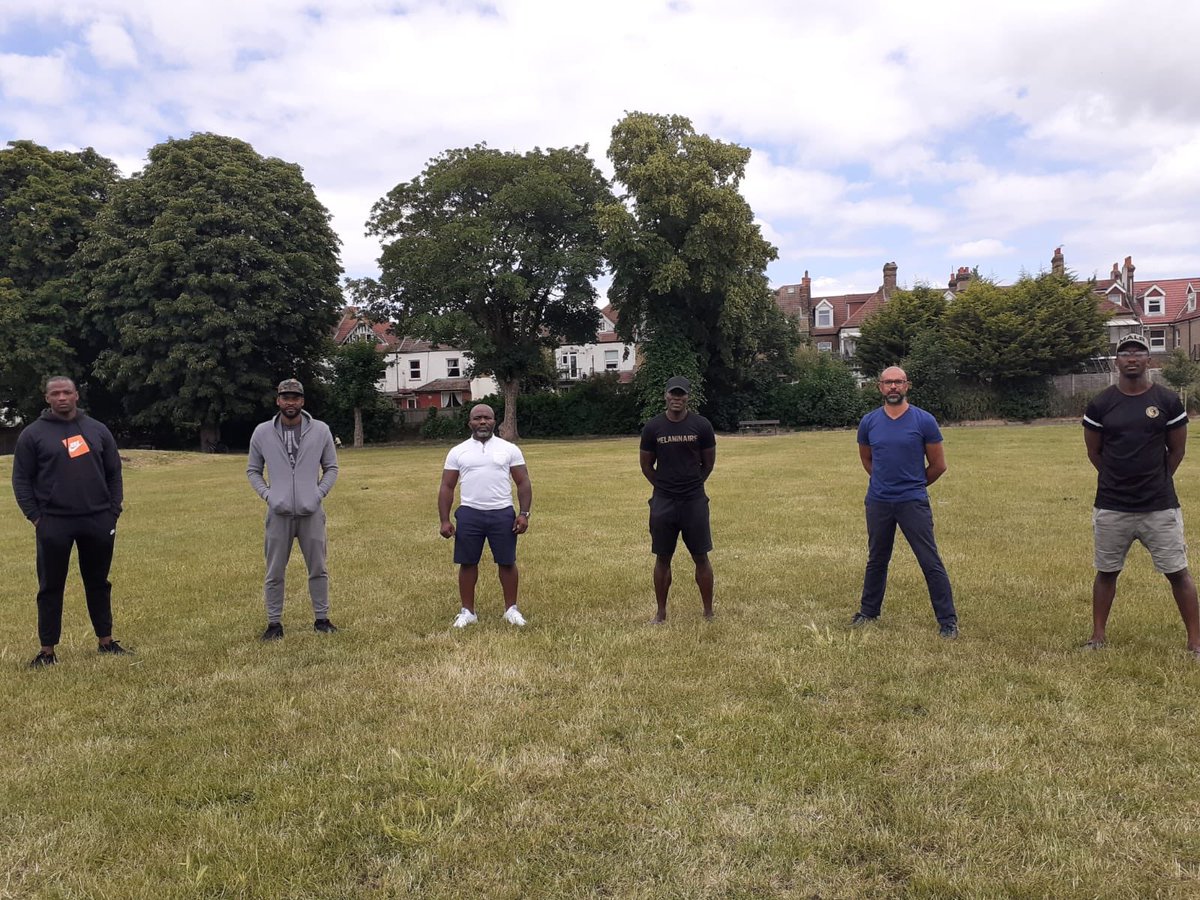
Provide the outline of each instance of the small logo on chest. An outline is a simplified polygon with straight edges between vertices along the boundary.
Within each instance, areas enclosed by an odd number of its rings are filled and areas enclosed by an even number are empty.
[[[1148,418],[1154,419],[1160,417],[1160,411],[1156,406],[1151,406],[1146,408],[1145,413]]]

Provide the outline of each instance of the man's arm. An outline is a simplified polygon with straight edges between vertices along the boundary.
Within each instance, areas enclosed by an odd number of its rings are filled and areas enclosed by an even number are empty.
[[[326,497],[331,491],[337,479],[339,471],[336,450],[331,431],[325,429],[325,442],[322,450],[321,461],[322,476],[318,485],[318,492],[322,498]]]
[[[1101,471],[1102,461],[1103,432],[1085,426],[1084,431],[1085,446],[1088,458],[1097,472]],[[1182,460],[1183,452],[1181,446],[1179,459]],[[1168,449],[1170,440],[1168,436]]]
[[[927,486],[932,484],[943,474],[947,471],[944,455],[944,447],[941,442],[925,444],[925,455],[928,463],[925,472]]]
[[[869,476],[873,474],[873,460],[871,446],[867,444],[860,443],[859,446],[860,461],[864,469]]]
[[[123,482],[121,460],[115,440],[109,430],[105,427],[104,440],[104,451],[102,457],[103,466],[113,514],[119,518],[123,508]]]
[[[36,526],[40,520],[40,514],[34,490],[34,476],[37,466],[37,452],[30,435],[30,439],[18,440],[15,450],[12,472],[12,485],[17,504],[26,518]]]
[[[247,468],[247,475],[249,483],[264,501],[268,500],[269,486],[263,476],[265,461],[259,442],[259,435],[257,431],[252,437],[249,452]]]
[[[454,491],[459,475],[458,470],[444,469],[438,493],[438,507],[440,522],[440,533],[443,537],[448,538],[453,536],[455,528],[450,516],[451,506],[453,502]]]
[[[712,472],[715,466],[716,454],[715,444],[713,447],[701,449],[701,475],[702,481],[706,481],[709,476]]]
[[[656,455],[653,451],[640,450],[639,455],[639,460],[642,473],[646,479],[654,487],[656,487],[656,473],[655,469]]]
[[[1168,473],[1173,476],[1184,458],[1187,435],[1187,426],[1185,425],[1168,430],[1166,434],[1167,460]]]
[[[519,513],[531,511],[532,495],[532,488],[526,465],[511,466],[510,473],[517,487],[519,510],[513,526],[513,531],[518,534],[524,533],[528,527],[528,518]]]

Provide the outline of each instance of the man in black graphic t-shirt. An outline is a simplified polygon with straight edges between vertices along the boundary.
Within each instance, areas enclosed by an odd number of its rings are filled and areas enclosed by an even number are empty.
[[[1188,649],[1200,659],[1200,612],[1195,584],[1188,569],[1182,517],[1172,478],[1184,456],[1188,418],[1177,394],[1151,382],[1147,374],[1150,344],[1141,334],[1132,334],[1122,338],[1116,351],[1120,382],[1104,390],[1088,404],[1083,421],[1088,458],[1099,473],[1093,514],[1096,574],[1093,589],[1093,634],[1084,646],[1092,650],[1104,647],[1106,625],[1127,551],[1136,538],[1150,551],[1155,569],[1166,576],[1187,631]]]
[[[716,454],[715,434],[710,421],[687,408],[691,385],[685,377],[675,376],[668,380],[665,393],[666,411],[648,422],[643,428],[640,446],[640,469],[653,487],[650,508],[649,528],[656,560],[653,577],[657,606],[656,623],[666,622],[667,599],[672,580],[672,559],[680,534],[695,563],[695,577],[701,596],[705,619],[713,618],[714,575],[708,555],[712,548],[708,504],[703,484],[714,469]]]

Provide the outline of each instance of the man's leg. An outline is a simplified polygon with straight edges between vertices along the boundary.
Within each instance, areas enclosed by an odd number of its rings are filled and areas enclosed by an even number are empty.
[[[672,572],[671,563],[673,554],[657,554],[653,574],[653,580],[657,609],[654,622],[659,623],[665,622],[667,618],[667,600],[672,581]]]
[[[79,568],[84,587],[88,611],[96,635],[102,646],[111,643],[112,627],[111,596],[111,584],[108,579],[115,545],[116,518],[108,513],[80,518],[76,540]]]
[[[893,551],[896,522],[892,504],[867,502],[865,506],[865,514],[868,538],[868,555],[860,604],[860,614],[872,618],[877,618],[881,612],[890,560]]]
[[[52,654],[60,639],[64,592],[73,540],[60,517],[43,515],[36,529],[36,564],[39,586],[37,597],[39,639],[43,654]]]
[[[509,609],[517,604],[519,581],[518,567],[515,562],[508,565],[498,564],[498,575],[503,594],[505,609]]]
[[[897,521],[923,572],[938,625],[957,625],[957,619],[950,582],[936,545],[932,512],[927,500],[897,504]]]
[[[1197,598],[1197,589],[1189,570],[1185,569],[1165,575],[1171,585],[1173,595],[1186,629],[1188,649],[1194,652],[1200,652],[1200,605]]]
[[[473,614],[475,610],[475,590],[478,578],[478,564],[461,564],[459,568],[458,581],[461,608],[465,609]]]
[[[701,596],[703,608],[703,613],[706,619],[712,619],[714,615],[713,609],[714,577],[712,565],[707,553],[696,553],[691,555],[695,564],[695,580]]]
[[[1094,580],[1092,594],[1093,631],[1088,643],[1095,646],[1100,646],[1105,642],[1106,624],[1115,598],[1117,581],[1120,571],[1107,572],[1097,571]]]
[[[295,534],[293,518],[268,512],[265,525],[264,550],[266,565],[266,572],[264,584],[264,601],[269,624],[280,624],[284,605],[286,568],[289,560]]]
[[[308,573],[308,588],[315,620],[328,620],[330,607],[329,600],[329,582],[326,564],[327,547],[326,528],[326,517],[323,509],[319,509],[314,515],[296,518],[296,532],[299,545]]]

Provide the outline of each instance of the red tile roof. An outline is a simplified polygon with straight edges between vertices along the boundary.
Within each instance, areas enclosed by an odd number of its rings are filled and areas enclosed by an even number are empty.
[[[381,352],[389,352],[395,349],[400,340],[393,333],[389,324],[385,323],[372,323],[354,306],[344,308],[342,316],[335,329],[334,342],[339,346],[345,343],[362,322],[368,325],[379,340],[377,347]]]
[[[861,311],[882,292],[878,289],[875,293],[853,294],[828,297],[812,297],[812,308],[814,312],[814,324],[810,331],[813,336],[835,335],[853,320],[861,324]],[[831,327],[817,327],[815,314],[822,303],[829,303],[833,309],[833,323]]]

